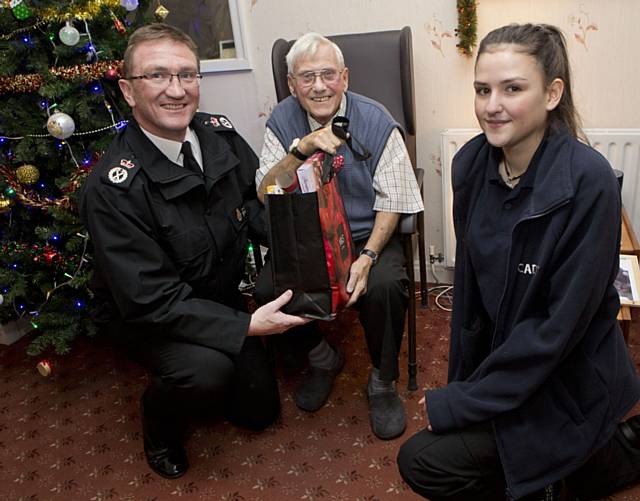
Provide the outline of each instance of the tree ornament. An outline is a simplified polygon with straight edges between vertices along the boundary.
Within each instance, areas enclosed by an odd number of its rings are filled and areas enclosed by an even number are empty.
[[[120,0],[120,5],[126,9],[128,11],[132,11],[138,8],[138,4],[139,4],[138,0]]]
[[[164,21],[167,16],[168,16],[169,12],[167,8],[160,4],[156,10],[155,9],[155,14],[156,18],[160,21]]]
[[[109,67],[104,73],[104,77],[110,80],[116,80],[118,77],[118,71],[117,69],[113,67]]]
[[[16,169],[16,177],[19,183],[26,185],[30,185],[36,183],[40,177],[40,173],[37,167],[31,164],[26,164],[21,166]]]
[[[37,371],[39,372],[41,376],[46,377],[47,377],[51,374],[52,370],[51,363],[47,360],[41,360],[36,366]]]
[[[110,15],[114,23],[114,25],[117,31],[122,34],[126,33],[126,28],[122,22],[120,20],[113,12],[114,11],[110,11]]]
[[[28,18],[33,14],[31,10],[24,0],[11,0],[9,4],[10,8],[11,8],[14,15],[18,20],[24,20]]]
[[[75,130],[75,124],[72,118],[68,114],[57,111],[52,115],[50,116],[47,122],[47,129],[52,136],[58,139],[65,139],[71,136]]]
[[[13,204],[13,200],[9,198],[7,198],[3,195],[0,195],[0,213],[6,213],[10,211]]]
[[[68,46],[74,46],[78,43],[80,38],[80,34],[78,30],[69,22],[71,21],[66,21],[66,25],[62,27],[59,32],[59,37],[62,43]]]

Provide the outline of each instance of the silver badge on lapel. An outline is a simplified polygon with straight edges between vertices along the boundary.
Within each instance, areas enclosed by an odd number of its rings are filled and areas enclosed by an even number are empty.
[[[128,176],[128,171],[121,167],[114,167],[109,170],[108,174],[108,178],[112,183],[117,184],[124,182]]]

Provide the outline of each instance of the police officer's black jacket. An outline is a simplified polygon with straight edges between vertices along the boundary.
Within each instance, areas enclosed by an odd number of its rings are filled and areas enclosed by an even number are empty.
[[[226,118],[198,113],[190,124],[197,135],[201,146],[204,174],[199,175],[174,163],[160,152],[133,121],[116,137],[106,153],[89,175],[81,193],[80,212],[93,243],[95,264],[95,290],[97,298],[110,304],[107,320],[125,326],[128,335],[165,336],[207,346],[233,354],[239,352],[248,329],[250,317],[244,310],[238,286],[243,274],[249,234],[257,242],[264,241],[264,223],[262,207],[256,196],[254,178],[258,163],[257,158],[249,146],[234,130]]]

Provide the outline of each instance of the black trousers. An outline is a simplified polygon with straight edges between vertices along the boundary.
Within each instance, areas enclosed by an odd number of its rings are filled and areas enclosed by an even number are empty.
[[[402,341],[406,313],[408,306],[407,279],[404,254],[401,239],[397,236],[393,236],[380,254],[378,261],[371,269],[368,278],[367,291],[354,306],[359,312],[359,318],[363,328],[372,365],[380,370],[380,378],[389,382],[399,377],[398,357]],[[285,359],[289,359],[291,365],[298,365],[300,360],[304,360],[308,352],[320,343],[322,335],[315,321],[299,328],[293,329],[277,336],[271,336],[270,340]],[[272,274],[268,261],[256,281],[255,298],[259,305],[274,299]],[[367,241],[355,242],[356,256],[362,249]]]
[[[486,423],[470,427],[460,432],[438,434],[423,430],[417,433],[401,446],[397,459],[401,476],[415,492],[433,501],[498,501],[506,499],[506,485],[491,423]],[[632,446],[618,429],[607,444],[593,455],[583,466],[564,480],[567,489],[582,501],[604,497],[640,479],[640,450]],[[525,496],[526,501],[537,501],[545,499],[543,491]]]
[[[164,434],[167,439],[180,440],[189,424],[194,421],[222,416],[236,425],[252,429],[262,429],[270,425],[278,416],[280,409],[279,391],[272,366],[269,362],[262,340],[258,337],[247,337],[239,354],[234,356],[220,351],[199,345],[165,339],[117,335],[116,342],[134,360],[149,370],[151,377],[142,399],[146,421],[152,423],[156,431]]]

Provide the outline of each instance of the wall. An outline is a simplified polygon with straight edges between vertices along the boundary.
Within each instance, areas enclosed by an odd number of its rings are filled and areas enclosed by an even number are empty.
[[[253,71],[230,74],[217,74],[207,77],[203,85],[203,110],[228,113],[255,149],[260,150],[263,124],[275,102],[270,62],[271,45],[278,38],[292,39],[310,30],[331,34],[397,29],[407,25],[412,28],[418,125],[417,146],[418,163],[426,170],[425,193],[427,244],[434,244],[437,253],[443,249],[440,159],[440,131],[445,128],[477,127],[473,111],[473,59],[458,54],[456,47],[457,14],[454,0],[325,0],[319,3],[308,0],[239,0],[247,48]],[[512,22],[547,22],[559,26],[566,35],[573,67],[576,102],[582,114],[585,127],[640,128],[640,73],[635,67],[634,47],[640,47],[640,2],[632,0],[483,0],[478,3],[478,40],[493,28]]]

